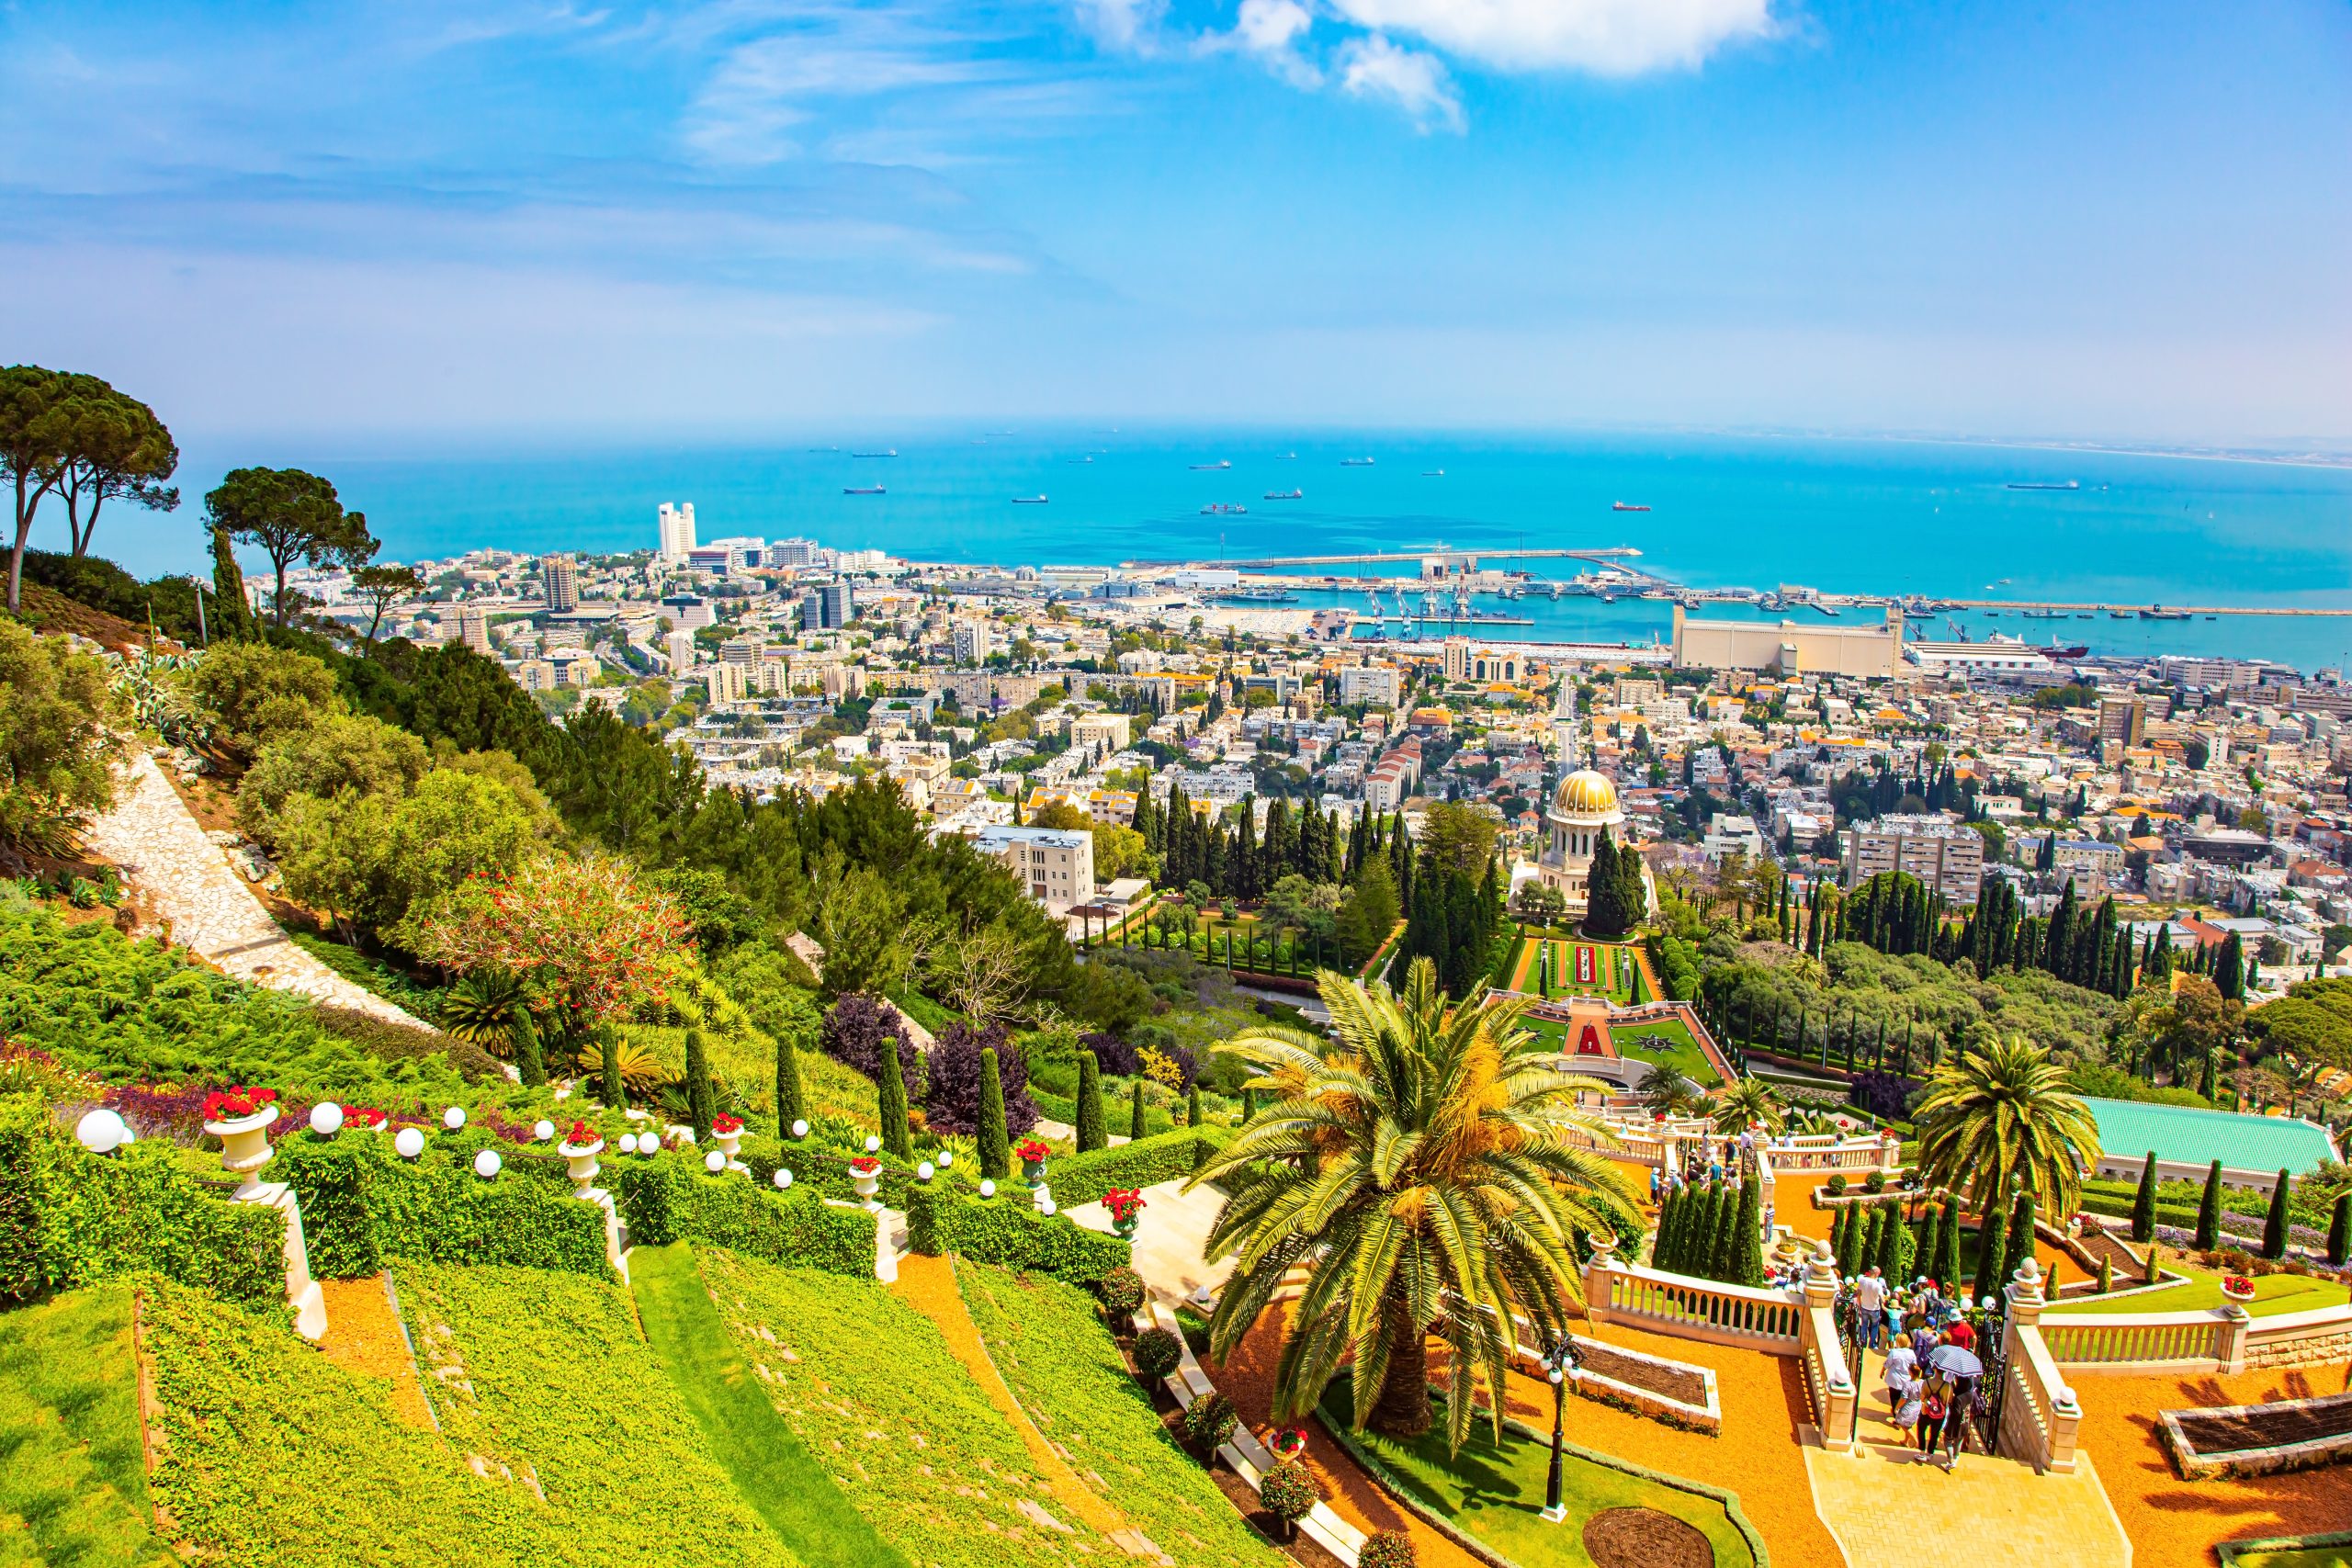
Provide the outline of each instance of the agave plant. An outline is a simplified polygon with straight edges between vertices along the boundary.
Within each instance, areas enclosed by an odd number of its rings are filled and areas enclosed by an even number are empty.
[[[646,1046],[622,1036],[617,1044],[617,1062],[626,1089],[639,1098],[655,1097],[672,1079],[662,1060]],[[582,1046],[580,1064],[582,1076],[594,1079],[603,1069],[603,1050],[600,1042],[592,1035]]]
[[[1452,1003],[1427,958],[1415,960],[1401,994],[1325,973],[1318,990],[1333,1019],[1331,1039],[1275,1025],[1255,1028],[1217,1047],[1256,1069],[1249,1087],[1270,1102],[1191,1180],[1226,1182],[1231,1190],[1204,1247],[1207,1257],[1237,1251],[1237,1268],[1211,1322],[1212,1353],[1224,1359],[1268,1307],[1292,1269],[1306,1271],[1304,1293],[1287,1325],[1276,1377],[1274,1418],[1302,1418],[1351,1355],[1355,1421],[1389,1435],[1414,1436],[1431,1425],[1426,1344],[1432,1334],[1450,1348],[1448,1435],[1456,1447],[1467,1436],[1479,1388],[1499,1392],[1513,1346],[1512,1314],[1555,1337],[1581,1292],[1576,1235],[1634,1228],[1634,1194],[1604,1152],[1615,1141],[1603,1121],[1577,1107],[1578,1091],[1608,1091],[1522,1026],[1523,1000],[1487,1005],[1481,992]]]
[[[511,1055],[511,1033],[516,1015],[531,1004],[530,991],[519,978],[504,971],[482,970],[464,976],[444,996],[438,1007],[439,1022],[446,1032],[503,1058]]]

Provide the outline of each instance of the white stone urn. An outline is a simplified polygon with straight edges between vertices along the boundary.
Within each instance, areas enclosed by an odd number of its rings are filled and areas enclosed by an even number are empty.
[[[557,1151],[568,1162],[568,1174],[574,1186],[575,1196],[586,1198],[601,1168],[597,1157],[605,1145],[602,1137],[595,1137],[584,1144],[576,1144],[568,1140],[560,1145]]]
[[[227,1120],[204,1122],[204,1131],[220,1139],[224,1146],[222,1160],[224,1168],[242,1179],[236,1195],[245,1198],[261,1185],[254,1174],[273,1158],[275,1151],[267,1143],[267,1130],[279,1116],[279,1106],[271,1102],[247,1116]]]
[[[724,1156],[727,1169],[743,1171],[749,1169],[740,1159],[740,1145],[747,1130],[740,1122],[730,1130],[725,1129],[715,1123],[712,1135],[716,1146]]]
[[[876,1200],[880,1169],[878,1162],[861,1169],[862,1162],[853,1161],[850,1171],[854,1190],[860,1199],[869,1206],[874,1205]]]

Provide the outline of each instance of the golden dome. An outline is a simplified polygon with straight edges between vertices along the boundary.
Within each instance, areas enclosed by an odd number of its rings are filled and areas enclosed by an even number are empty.
[[[1554,809],[1563,814],[1583,817],[1603,817],[1617,812],[1619,804],[1616,788],[1608,777],[1597,771],[1582,770],[1572,773],[1561,781],[1553,798]]]

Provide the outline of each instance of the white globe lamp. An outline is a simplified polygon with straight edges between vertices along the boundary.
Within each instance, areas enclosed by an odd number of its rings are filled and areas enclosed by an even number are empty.
[[[93,1153],[105,1155],[131,1141],[130,1130],[119,1115],[112,1110],[100,1108],[86,1112],[77,1123],[75,1133],[77,1140]]]
[[[309,1123],[313,1133],[322,1137],[332,1137],[344,1123],[345,1116],[342,1107],[334,1101],[322,1101],[313,1106],[309,1116]]]
[[[556,1132],[555,1124],[549,1120],[542,1119],[535,1122],[533,1130],[534,1138],[540,1142],[548,1142],[554,1138]]]
[[[452,1105],[445,1110],[442,1119],[445,1128],[453,1131],[462,1128],[466,1122],[466,1111],[460,1107]]]
[[[706,1155],[703,1162],[707,1170],[714,1174],[723,1171],[727,1163],[725,1156],[720,1151],[713,1150]]]
[[[424,1146],[424,1134],[421,1129],[413,1126],[401,1128],[395,1137],[394,1145],[397,1153],[403,1158],[415,1159],[422,1154]]]
[[[495,1150],[485,1148],[479,1152],[473,1161],[473,1168],[478,1176],[486,1179],[496,1176],[503,1168],[503,1158]]]
[[[787,1168],[779,1168],[775,1172],[772,1179],[775,1186],[780,1190],[787,1189],[793,1184],[793,1173]]]

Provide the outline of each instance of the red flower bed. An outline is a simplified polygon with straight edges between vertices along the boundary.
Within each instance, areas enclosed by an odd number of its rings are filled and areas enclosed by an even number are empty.
[[[741,1131],[744,1125],[741,1118],[729,1113],[720,1112],[713,1118],[712,1128],[716,1134],[731,1135]]]
[[[574,1147],[583,1147],[601,1141],[601,1134],[594,1129],[590,1127],[582,1121],[575,1120],[565,1137],[565,1144]]]
[[[202,1112],[205,1122],[223,1122],[240,1120],[258,1114],[274,1105],[279,1097],[274,1089],[243,1086],[232,1086],[227,1089],[210,1092],[205,1097]]]
[[[877,1174],[882,1168],[879,1160],[870,1156],[862,1156],[849,1161],[848,1168],[854,1177],[865,1178]]]

